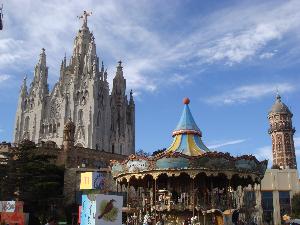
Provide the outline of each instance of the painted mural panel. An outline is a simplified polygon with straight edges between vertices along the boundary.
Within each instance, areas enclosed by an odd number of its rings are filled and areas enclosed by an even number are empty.
[[[109,225],[122,224],[122,212],[123,198],[122,196],[110,195],[97,194],[95,195],[82,195],[82,201],[81,216],[80,220],[82,225]]]
[[[169,169],[184,168],[189,166],[189,160],[185,158],[181,157],[177,157],[179,158],[162,158],[158,160],[157,159],[156,166],[158,168]]]
[[[96,224],[99,225],[107,225],[122,224],[122,212],[123,198],[122,196],[110,195],[97,195],[96,200],[97,204],[96,219]]]

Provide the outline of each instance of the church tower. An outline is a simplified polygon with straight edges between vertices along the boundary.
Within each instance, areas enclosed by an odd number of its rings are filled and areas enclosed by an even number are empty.
[[[95,39],[93,34],[88,27],[88,17],[92,14],[85,11],[80,17],[83,21],[82,26],[78,31],[74,40],[73,51],[69,61],[65,55],[60,66],[60,74],[59,81],[53,85],[53,89],[49,91],[47,82],[48,76],[48,68],[46,62],[46,56],[45,49],[42,49],[38,62],[35,68],[32,82],[27,89],[26,78],[21,88],[16,116],[14,139],[15,143],[28,139],[37,143],[52,141],[61,146],[67,147],[71,145],[103,151],[128,155],[134,153],[135,143],[135,107],[132,92],[127,100],[126,81],[123,75],[123,68],[120,61],[114,80],[112,92],[110,92],[107,69],[105,70],[103,60],[100,64],[97,53]],[[70,118],[74,126],[71,139],[66,140],[63,138],[70,137],[69,130],[64,129],[64,124],[70,125],[69,120]]]
[[[295,152],[294,141],[293,137],[295,132],[295,129],[292,124],[292,119],[293,115],[289,109],[281,100],[281,95],[277,94],[275,102],[272,107],[268,115],[269,122],[270,124],[269,133],[271,137],[272,141],[272,145],[273,165],[277,165],[284,169],[288,168],[293,169],[297,169],[296,157]]]
[[[128,104],[127,96],[125,92],[126,90],[126,80],[123,75],[123,70],[122,63],[120,60],[118,63],[116,74],[113,80],[113,87],[111,95],[111,139],[111,152],[114,153],[129,155],[134,153],[134,147],[135,143],[134,136],[134,131],[135,123],[134,119],[135,109],[135,105],[133,99],[132,92],[130,92],[130,99]]]

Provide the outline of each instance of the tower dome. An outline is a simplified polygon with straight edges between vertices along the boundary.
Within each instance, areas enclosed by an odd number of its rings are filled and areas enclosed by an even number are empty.
[[[292,114],[288,107],[281,101],[281,96],[278,94],[277,94],[275,102],[271,108],[269,114],[274,113],[283,113]]]

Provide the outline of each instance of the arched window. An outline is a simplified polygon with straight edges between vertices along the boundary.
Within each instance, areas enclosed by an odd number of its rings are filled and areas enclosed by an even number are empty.
[[[123,154],[123,146],[124,145],[120,144],[120,154]]]
[[[114,155],[114,143],[112,146],[112,152]]]
[[[99,126],[100,126],[101,116],[100,111],[98,111],[97,120],[96,125]]]
[[[28,115],[25,119],[25,123],[24,130],[27,131],[29,130],[29,127],[30,119]]]
[[[78,122],[83,122],[83,111],[81,108],[78,112]]]

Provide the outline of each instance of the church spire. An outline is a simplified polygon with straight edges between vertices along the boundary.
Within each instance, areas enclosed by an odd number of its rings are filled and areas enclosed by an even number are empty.
[[[122,61],[119,61],[118,64],[116,74],[113,80],[113,87],[112,94],[120,96],[125,96],[126,86],[126,81],[123,75],[123,72]]]
[[[23,80],[23,83],[21,87],[21,96],[23,97],[27,95],[27,76],[26,74]]]
[[[42,48],[39,58],[39,60],[35,67],[34,75],[34,79],[32,84],[32,88],[36,89],[41,95],[49,93],[48,92],[48,86],[47,82],[48,72],[48,68],[46,62],[46,55],[45,50],[46,49]],[[32,90],[31,88],[31,90],[30,93]]]

